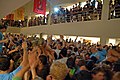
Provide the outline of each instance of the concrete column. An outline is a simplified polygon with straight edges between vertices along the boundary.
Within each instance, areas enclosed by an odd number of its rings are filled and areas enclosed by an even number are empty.
[[[28,28],[29,26],[29,21],[31,16],[28,16],[27,25]]]
[[[52,24],[51,19],[52,12],[53,10],[53,6],[50,1],[51,0],[46,0],[48,1],[49,9],[49,14],[48,21],[48,25],[51,25]]]
[[[116,44],[119,44],[120,42],[120,38],[116,38]]]
[[[109,38],[104,36],[101,36],[100,39],[100,44],[103,45],[104,45],[108,44],[109,40]]]
[[[107,21],[109,17],[109,4],[110,0],[103,0],[102,12],[101,19],[103,21]]]

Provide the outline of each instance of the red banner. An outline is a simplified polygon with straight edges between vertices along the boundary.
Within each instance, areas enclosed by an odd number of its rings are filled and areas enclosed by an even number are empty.
[[[6,20],[14,20],[14,14],[10,14],[6,16],[5,15]]]
[[[45,16],[46,10],[46,0],[34,0],[34,7],[33,11],[38,14],[44,14]]]

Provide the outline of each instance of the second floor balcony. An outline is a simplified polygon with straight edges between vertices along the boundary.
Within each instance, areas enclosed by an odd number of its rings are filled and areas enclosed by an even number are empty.
[[[108,20],[112,19],[116,19],[120,18],[120,4],[119,0],[110,0],[109,4],[109,8],[108,9],[110,10],[103,10],[103,5],[106,6],[106,4],[104,4],[104,1],[99,2],[100,0],[97,1],[95,0],[91,0],[91,2],[88,0],[88,2],[87,0],[83,6],[83,3],[79,3],[73,4],[70,8],[66,7],[66,8],[61,6],[57,7],[57,12],[56,10],[54,11],[50,14],[44,15],[46,16],[40,16],[42,15],[38,16],[39,15],[35,16],[24,16],[24,20],[13,20],[15,19],[10,20],[9,18],[13,17],[12,16],[12,14],[10,14],[5,18],[1,19],[3,23],[9,26],[16,27],[27,27],[38,26],[45,25],[60,24],[73,23],[80,22],[93,21],[97,21],[101,20],[102,22],[102,16],[107,18],[107,21]],[[102,11],[108,11],[108,14],[104,12]],[[107,17],[105,15],[103,14],[107,14]],[[94,5],[94,1],[95,1],[96,1],[95,3]]]

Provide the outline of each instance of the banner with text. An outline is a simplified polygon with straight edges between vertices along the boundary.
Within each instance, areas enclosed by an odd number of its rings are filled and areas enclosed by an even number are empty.
[[[34,5],[33,12],[38,13],[36,14],[41,14],[45,15],[46,11],[46,0],[34,0]]]

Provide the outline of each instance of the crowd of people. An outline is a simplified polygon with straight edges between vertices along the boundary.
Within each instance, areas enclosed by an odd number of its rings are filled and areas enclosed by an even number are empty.
[[[58,11],[54,11],[51,16],[50,24],[66,23],[73,22],[86,21],[95,20],[99,20],[101,19],[102,7],[103,3],[102,5],[102,1],[98,0],[92,0],[94,1],[88,0],[84,6],[85,7],[81,7],[81,5],[82,3],[72,5],[74,6],[69,9],[65,8],[64,9],[61,5],[58,9],[59,9]],[[18,27],[23,27],[30,26],[28,27],[34,26],[47,25],[48,23],[49,14],[45,15],[47,16],[31,17],[32,18],[28,20],[27,18],[23,20],[19,20],[21,21],[17,20],[18,21],[11,20],[3,20],[3,19],[1,20],[9,26]],[[109,19],[118,18],[120,18],[120,1],[118,0],[114,0],[114,3],[113,0],[110,0],[109,6],[110,10]],[[97,8],[96,6],[97,3]]]
[[[52,40],[52,36],[48,36],[48,37],[45,41],[43,38],[39,38],[35,36],[29,37],[26,36],[22,34],[13,34],[7,33],[4,35],[1,33],[5,31],[6,31],[7,27],[4,25],[0,25],[0,80],[120,80],[120,44],[113,46],[97,44],[92,44],[84,39],[83,42],[79,41],[78,42],[76,41],[78,37],[73,41],[74,40],[68,39],[64,40],[64,36],[60,34],[60,38],[56,40]],[[3,36],[4,36],[4,39],[3,40]]]
[[[31,17],[31,18],[28,22],[29,25],[27,26],[34,26],[47,25],[48,23],[48,21],[49,13],[46,18],[46,16],[35,17]]]
[[[84,6],[85,7],[81,7],[81,5],[82,3],[77,4],[73,4],[73,7],[70,8],[70,10],[67,8],[63,8],[62,6],[58,7],[58,10],[53,12],[51,16],[51,20],[50,22],[51,24],[66,23],[73,22],[84,21],[95,20],[99,20],[101,19],[102,5],[102,1],[100,1],[92,0],[94,1],[88,0]],[[48,23],[48,21],[49,13],[46,18],[44,15],[43,17],[39,16],[41,17],[33,17],[35,18],[31,17],[31,19],[29,21],[29,26],[34,26],[43,25]],[[97,4],[98,2],[97,9],[95,6],[97,1]]]
[[[120,1],[118,0],[114,0],[114,3],[113,0],[110,0],[110,17],[109,15],[110,19],[116,18],[120,18]]]
[[[29,19],[19,20],[11,20],[1,19],[2,23],[8,25],[8,26],[17,27],[27,27],[28,26],[29,27],[34,26],[47,25],[48,21],[48,15],[47,17],[43,16],[44,17],[41,16],[39,17],[31,17],[31,19],[27,20]]]
[[[97,20],[100,20],[101,18],[102,5],[102,1],[96,0],[90,1],[92,0],[88,0],[84,6],[85,7],[81,7],[81,5],[82,3],[77,4],[79,3],[72,5],[74,6],[70,8],[70,11],[68,8],[64,8],[61,6],[60,6],[58,11],[56,12],[54,11],[51,16],[51,22],[50,24],[64,23],[69,22],[67,23],[71,22],[82,21]],[[7,24],[7,25],[15,27],[23,27],[30,26],[28,27],[33,26],[46,25],[48,24],[48,20],[49,14],[45,16],[43,16],[35,17],[35,16],[28,20],[27,18],[23,20],[16,20],[18,21],[14,20],[3,20],[3,19],[1,20]],[[95,6],[97,1],[98,4],[96,8]]]
[[[8,26],[17,27],[26,27],[27,25],[27,19],[23,20],[11,20],[1,19],[0,21],[4,24]]]
[[[80,21],[84,21],[95,20],[100,20],[101,19],[102,5],[102,1],[94,0],[93,1],[89,0],[88,0],[84,6],[85,7],[81,7],[81,3],[77,4],[74,4],[72,8],[70,8],[70,10],[66,8],[67,9],[65,9],[60,6],[60,7],[59,11],[52,14],[53,23],[56,23],[54,24],[59,23],[71,22],[78,21],[76,22]],[[95,6],[97,1],[98,4],[97,7]]]

